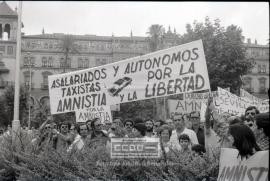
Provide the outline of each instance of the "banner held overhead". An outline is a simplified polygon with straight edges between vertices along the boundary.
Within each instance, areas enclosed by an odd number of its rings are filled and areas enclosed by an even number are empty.
[[[62,113],[86,109],[90,107],[104,106],[159,97],[171,95],[205,90],[210,88],[208,73],[203,47],[202,40],[192,42],[167,49],[136,57],[106,65],[93,68],[56,75],[52,75],[48,77],[49,83],[49,89],[51,109],[52,114]]]

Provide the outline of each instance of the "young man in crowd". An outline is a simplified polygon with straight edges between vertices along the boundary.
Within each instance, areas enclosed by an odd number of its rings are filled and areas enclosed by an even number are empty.
[[[164,123],[164,121],[160,119],[161,120],[157,120],[152,124],[154,124],[153,131],[155,135],[157,135],[157,131]]]
[[[154,121],[152,119],[148,119],[148,121],[147,119],[145,123],[146,131],[145,136],[147,137],[151,137],[150,138],[155,136],[154,131]]]
[[[61,123],[59,127],[60,127],[60,131],[59,133],[56,129],[52,128],[53,129],[55,134],[56,134],[55,141],[54,139],[55,143],[55,147],[57,151],[62,151],[67,149],[70,144],[74,141],[73,138],[74,138],[72,134],[71,135],[70,130],[71,124],[69,122],[65,121],[66,122]]]
[[[181,134],[179,137],[179,143],[181,147],[181,152],[184,153],[190,153],[191,151],[191,142],[189,136],[186,134]]]
[[[169,119],[166,119],[165,123],[172,128],[173,131],[175,129],[174,124],[172,119],[168,118]]]
[[[194,111],[190,113],[190,120],[192,124],[192,130],[196,133],[199,144],[203,145],[204,147],[205,145],[205,141],[204,128],[201,127],[200,120],[200,113],[198,111]]]
[[[170,139],[171,145],[173,145],[174,149],[181,150],[181,145],[179,143],[179,139],[178,139],[181,134],[187,134],[189,137],[192,144],[198,144],[198,140],[196,134],[193,130],[186,128],[184,119],[183,119],[182,115],[175,115],[173,119],[175,127],[175,130],[172,131],[172,135]]]
[[[262,150],[269,150],[269,112],[267,113],[263,113],[255,115],[255,122],[253,131],[256,138],[256,141],[259,146]]]
[[[254,128],[254,119],[255,115],[259,114],[259,110],[254,106],[249,106],[245,111],[244,124],[248,126],[253,130]]]
[[[129,137],[130,133],[131,135],[133,130],[134,125],[133,121],[130,119],[126,119],[124,123],[125,130],[126,132],[126,137]]]
[[[73,142],[69,147],[67,151],[70,152],[72,150],[77,151],[82,150],[82,149],[85,145],[86,139],[88,135],[89,131],[87,124],[78,124],[80,125],[76,125],[76,129],[78,133]]]

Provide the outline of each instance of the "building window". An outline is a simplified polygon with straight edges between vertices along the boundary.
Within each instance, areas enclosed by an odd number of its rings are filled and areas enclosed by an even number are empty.
[[[244,82],[244,88],[249,92],[253,92],[252,87],[252,78],[248,77],[245,77],[244,80],[243,84]]]
[[[78,58],[78,68],[83,68],[83,62],[82,58]]]
[[[42,67],[48,67],[48,64],[47,57],[42,57]]]
[[[50,56],[48,59],[48,67],[53,67],[53,57]]]
[[[266,65],[262,65],[261,70],[262,73],[266,73]]]
[[[24,67],[29,67],[29,66],[33,67],[35,64],[35,58],[33,57],[24,57],[23,63]]]
[[[263,78],[259,78],[259,92],[261,93],[265,93],[266,91],[266,78],[262,77]]]
[[[4,54],[5,50],[5,46],[0,46],[0,52],[3,52]]]
[[[261,65],[258,65],[258,73],[261,73]]]
[[[7,54],[9,55],[13,55],[13,46],[8,46],[7,49]]]
[[[29,89],[30,84],[30,71],[26,71],[25,73],[24,71],[24,86],[27,88],[25,89]],[[32,81],[31,84],[32,82],[31,89],[33,89],[33,72],[31,72],[31,76],[32,80],[31,81]]]
[[[60,61],[60,67],[63,68],[70,68],[71,66],[71,60],[69,57],[66,62],[64,58],[61,58]]]
[[[43,82],[41,84],[41,89],[47,90],[48,88],[48,76],[53,74],[50,72],[43,72],[42,74],[43,78]]]
[[[85,58],[84,63],[84,68],[88,68],[89,66],[89,59],[87,58]]]
[[[104,65],[108,62],[107,61],[106,59],[98,59],[100,58],[96,59],[96,64],[97,66]]]

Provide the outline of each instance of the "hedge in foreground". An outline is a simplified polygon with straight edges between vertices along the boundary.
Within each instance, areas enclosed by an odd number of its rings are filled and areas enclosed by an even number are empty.
[[[69,181],[112,180],[173,180],[194,181],[212,178],[214,180],[216,180],[218,174],[219,154],[219,149],[212,149],[202,156],[191,154],[193,155],[183,155],[177,151],[172,151],[158,159],[111,159],[109,151],[103,146],[93,147],[89,146],[80,152],[64,153],[59,153],[49,146],[41,153],[37,155],[32,149],[29,149],[30,141],[22,141],[20,149],[12,147],[11,140],[9,137],[0,147],[0,180],[41,181],[45,180],[58,181]]]

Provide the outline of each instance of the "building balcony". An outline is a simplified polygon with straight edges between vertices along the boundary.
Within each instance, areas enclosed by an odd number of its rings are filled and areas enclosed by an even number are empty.
[[[0,81],[0,89],[3,88],[7,88],[5,87],[10,86],[14,85],[14,82],[10,81]]]
[[[41,89],[44,90],[48,90],[48,84],[46,83],[41,83]]]
[[[30,83],[29,82],[25,82],[24,84],[24,88],[27,90],[29,90],[30,86]],[[35,88],[34,87],[34,83],[31,84],[31,89]]]

